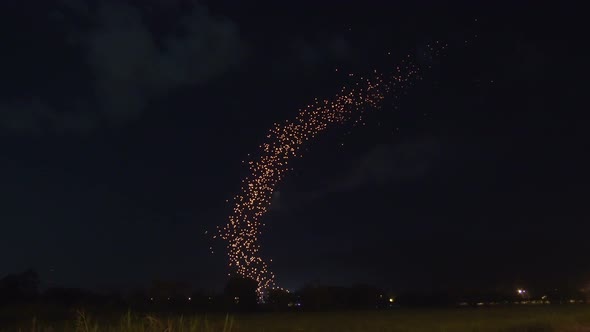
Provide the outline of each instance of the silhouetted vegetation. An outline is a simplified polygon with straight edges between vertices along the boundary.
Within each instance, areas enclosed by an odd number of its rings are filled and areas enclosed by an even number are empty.
[[[258,285],[256,281],[251,279],[245,278],[238,276],[232,276],[228,281],[225,287],[224,292],[225,297],[229,308],[234,310],[247,311],[256,311],[258,299],[257,290]]]
[[[588,293],[571,287],[527,290],[521,293],[509,288],[498,288],[490,290],[451,290],[444,292],[427,291],[394,293],[369,285],[357,284],[350,287],[310,284],[295,292],[277,289],[268,291],[262,301],[258,298],[256,281],[235,276],[229,278],[223,291],[218,293],[192,289],[189,283],[173,281],[157,280],[144,289],[113,291],[108,293],[72,288],[50,288],[41,290],[39,277],[32,269],[20,273],[8,275],[0,279],[0,332],[3,326],[12,326],[34,318],[53,326],[57,323],[79,319],[81,312],[90,312],[97,325],[103,325],[126,312],[133,312],[135,316],[132,320],[136,331],[146,331],[157,330],[156,326],[164,326],[167,318],[182,315],[187,317],[198,314],[214,317],[224,317],[228,313],[240,317],[246,313],[261,312],[274,312],[280,317],[288,314],[283,312],[325,312],[319,316],[300,316],[305,317],[328,317],[326,312],[343,311],[358,313],[364,311],[368,315],[377,315],[375,319],[384,319],[383,313],[377,313],[385,309],[402,310],[409,308],[444,308],[448,310],[458,307],[502,307],[519,305],[527,310],[546,310],[531,307],[550,308],[555,305],[583,310],[588,307],[579,304],[585,303]],[[200,327],[193,331],[214,331],[215,329],[204,329],[204,323],[222,327],[230,322],[213,317],[208,323],[200,316],[193,321]],[[174,321],[176,328],[188,321]],[[323,325],[311,320],[308,326]],[[144,321],[145,317],[152,317],[149,324]]]
[[[35,271],[30,269],[19,274],[11,274],[6,276],[0,280],[0,304],[20,302],[33,300],[37,298],[39,294],[39,283],[40,283],[38,275]]]

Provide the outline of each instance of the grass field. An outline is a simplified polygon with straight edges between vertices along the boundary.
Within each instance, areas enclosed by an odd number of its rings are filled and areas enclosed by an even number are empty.
[[[216,331],[225,332],[322,332],[326,331],[349,332],[369,332],[404,331],[415,332],[458,331],[508,331],[512,332],[525,331],[561,331],[565,332],[582,331],[590,331],[590,306],[584,305],[568,306],[516,307],[465,309],[416,310],[403,309],[388,311],[362,312],[314,313],[278,313],[243,315],[180,316],[160,317],[148,315],[135,315],[130,313],[117,317],[103,317],[98,319],[82,312],[75,313],[76,317],[69,320],[49,323],[34,319],[8,327],[1,327],[0,331],[20,331],[35,332],[39,331],[72,332],[102,331],[109,332],[212,332]]]

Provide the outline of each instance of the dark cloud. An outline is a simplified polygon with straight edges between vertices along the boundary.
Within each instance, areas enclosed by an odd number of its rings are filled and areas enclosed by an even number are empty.
[[[306,38],[302,36],[295,37],[288,43],[286,49],[282,50],[281,56],[271,59],[273,70],[280,77],[292,77],[293,73],[309,75],[322,66],[327,64],[332,65],[342,62],[350,62],[355,56],[354,48],[349,40],[344,35],[324,33],[320,37],[314,38]]]
[[[313,41],[301,38],[296,40],[291,46],[291,51],[297,61],[305,65],[316,65],[330,61],[346,60],[352,56],[352,48],[349,42],[341,35],[334,35],[332,36],[325,36],[315,41]]]
[[[0,127],[9,131],[19,132],[40,133],[43,122],[52,121],[54,113],[49,107],[40,101],[35,99],[30,100],[13,102],[6,104],[0,105]]]
[[[145,21],[141,9],[124,3],[106,2],[91,12],[86,7],[74,6],[68,13],[74,15],[90,15],[88,19],[97,23],[95,27],[83,32],[73,31],[63,36],[80,46],[84,52],[85,64],[89,68],[93,78],[90,88],[91,94],[83,100],[74,100],[67,88],[62,89],[60,106],[42,98],[0,101],[0,128],[6,131],[22,133],[65,132],[85,132],[103,124],[112,125],[122,124],[139,117],[153,100],[165,97],[176,89],[208,81],[226,72],[239,63],[243,46],[237,27],[229,20],[212,16],[205,7],[195,6],[175,22],[178,34],[156,37]],[[81,82],[66,82],[64,88]]]
[[[89,13],[90,9],[87,3],[83,1],[75,0],[61,0],[57,2],[69,10],[79,14],[86,15]]]
[[[271,198],[270,206],[270,210],[273,211],[279,211],[283,209],[284,200],[281,197],[281,191],[278,191],[278,190],[274,192]]]
[[[351,192],[367,186],[384,186],[403,181],[416,181],[428,175],[442,159],[444,145],[439,141],[433,138],[422,138],[395,144],[381,144],[376,146],[363,155],[340,177],[334,178],[321,188],[317,188],[306,192],[274,194],[271,206],[273,211],[284,211],[300,207],[335,193]]]
[[[379,145],[364,155],[356,167],[352,169],[347,177],[340,186],[341,189],[347,189],[351,190],[364,185],[381,185],[396,181],[413,180],[424,176],[432,167],[441,154],[441,144],[433,139],[424,139],[416,141],[410,141],[399,144],[387,144]]]

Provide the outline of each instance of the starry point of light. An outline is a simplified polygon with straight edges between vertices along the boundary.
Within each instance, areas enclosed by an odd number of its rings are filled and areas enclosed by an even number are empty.
[[[421,67],[409,59],[405,59],[388,75],[379,74],[375,69],[369,76],[347,75],[356,81],[341,88],[340,92],[328,99],[318,99],[300,110],[293,120],[286,120],[281,123],[274,123],[266,137],[266,141],[259,146],[259,152],[253,159],[243,162],[248,164],[249,174],[242,182],[241,191],[233,199],[233,208],[230,214],[228,223],[218,229],[220,237],[227,242],[226,248],[230,267],[234,273],[255,280],[258,284],[257,290],[260,297],[268,289],[277,289],[275,282],[275,274],[271,271],[265,259],[261,256],[259,238],[264,224],[260,219],[268,211],[275,188],[289,171],[293,170],[290,160],[303,157],[302,149],[308,141],[312,141],[331,127],[348,123],[354,125],[365,125],[363,115],[366,110],[379,108],[387,95],[393,95],[396,99],[417,80],[421,79]],[[428,45],[429,55],[436,55],[447,46],[436,42],[436,45]]]

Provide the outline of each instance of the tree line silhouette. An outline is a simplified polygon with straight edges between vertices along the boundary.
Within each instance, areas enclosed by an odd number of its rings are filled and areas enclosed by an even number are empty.
[[[348,287],[323,285],[312,282],[296,292],[289,292],[282,290],[272,290],[265,294],[264,301],[260,302],[256,291],[257,285],[255,281],[237,276],[233,276],[229,278],[223,291],[218,293],[193,290],[188,283],[168,281],[154,281],[149,288],[126,291],[116,291],[108,293],[100,293],[84,289],[52,287],[41,291],[39,275],[34,271],[29,269],[21,273],[8,275],[0,279],[0,308],[22,304],[36,304],[62,308],[90,307],[153,312],[233,312],[280,311],[368,310],[394,308],[399,306],[412,307],[456,306],[458,303],[472,305],[484,303],[510,303],[524,299],[509,289],[435,292],[407,292],[394,295],[375,286],[359,284]],[[586,301],[588,293],[573,289],[555,289],[544,294],[544,300],[559,303],[571,301]]]

